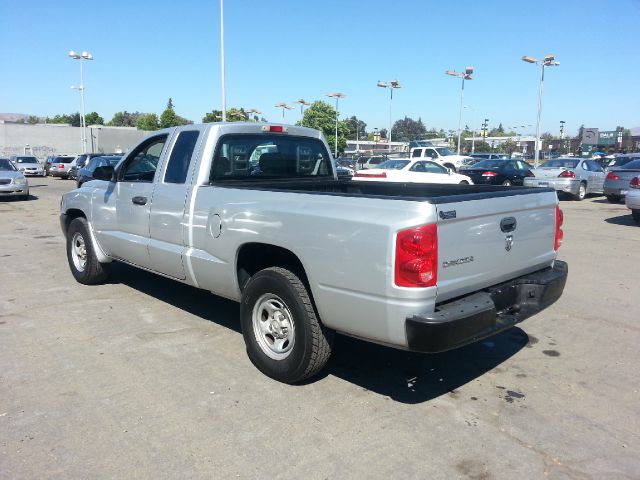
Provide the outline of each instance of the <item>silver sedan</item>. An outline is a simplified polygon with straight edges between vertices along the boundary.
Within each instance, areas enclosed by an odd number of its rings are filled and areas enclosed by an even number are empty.
[[[604,183],[604,193],[607,199],[612,203],[616,203],[623,199],[629,189],[629,184],[632,179],[640,174],[640,154],[634,154],[624,157],[618,157],[612,162],[616,162],[622,158],[626,159],[631,158],[631,161],[626,162],[619,166],[614,165],[610,167]]]
[[[24,175],[16,169],[12,162],[8,159],[0,158],[0,198],[5,197],[18,197],[24,199],[28,199],[29,195],[29,188],[28,183]]]
[[[572,195],[575,200],[583,200],[587,194],[594,193],[603,194],[605,173],[602,167],[596,162],[590,159],[568,158],[559,158],[548,161],[539,167],[530,171],[524,179],[524,186],[553,188],[559,193],[566,193]]]

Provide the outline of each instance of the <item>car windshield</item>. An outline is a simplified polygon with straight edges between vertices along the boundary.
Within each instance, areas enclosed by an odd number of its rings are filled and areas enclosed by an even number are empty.
[[[408,160],[388,160],[379,164],[377,168],[381,169],[392,170],[400,170],[404,168],[409,162]]]
[[[448,149],[450,148],[442,147],[440,148],[436,148],[436,150],[441,156],[445,156],[452,155],[452,152]]]
[[[34,157],[17,157],[15,161],[17,163],[26,163],[35,164],[39,163],[37,159]]]
[[[640,159],[637,159],[635,160],[625,164],[624,167],[625,170],[640,170]]]
[[[490,158],[490,154],[479,154],[473,153],[469,155],[474,158],[482,158],[486,159]]]
[[[0,171],[13,171],[17,170],[15,168],[9,160],[5,159],[0,159]]]
[[[504,167],[507,163],[505,161],[495,160],[483,160],[473,164],[473,168],[490,169],[495,169]]]
[[[577,167],[579,160],[557,159],[548,161],[541,166],[541,168],[564,168],[573,169]]]

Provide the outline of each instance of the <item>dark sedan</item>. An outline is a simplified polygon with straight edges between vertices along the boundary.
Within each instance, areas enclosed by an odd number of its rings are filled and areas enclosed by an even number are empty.
[[[517,185],[523,185],[524,176],[534,167],[521,160],[507,159],[494,159],[492,160],[484,160],[467,167],[461,168],[459,173],[463,175],[469,176],[476,185],[502,185],[506,186]]]
[[[91,158],[86,166],[78,170],[77,175],[77,186],[80,187],[84,183],[88,181],[93,180],[93,173],[97,167],[104,166],[111,166],[115,167],[122,157],[117,155],[111,155],[107,156],[100,156]]]

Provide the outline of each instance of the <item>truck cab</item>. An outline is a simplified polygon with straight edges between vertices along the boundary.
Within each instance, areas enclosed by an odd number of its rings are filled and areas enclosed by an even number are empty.
[[[410,149],[410,156],[412,159],[417,158],[432,160],[454,171],[456,171],[468,162],[471,158],[467,156],[453,154],[447,147],[442,147],[426,146],[424,147],[415,147]]]

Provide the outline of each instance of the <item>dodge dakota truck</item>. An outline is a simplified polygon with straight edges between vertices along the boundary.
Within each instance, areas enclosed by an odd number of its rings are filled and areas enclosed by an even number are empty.
[[[126,263],[240,302],[240,323],[249,358],[260,371],[281,382],[297,383],[321,371],[330,357],[335,332],[401,349],[423,352],[439,352],[465,345],[509,328],[552,304],[561,296],[567,277],[567,263],[555,259],[563,238],[562,215],[555,192],[551,189],[492,186],[357,182],[338,179],[326,140],[319,131],[302,127],[259,123],[215,123],[176,127],[151,133],[114,166],[97,167],[92,181],[62,196],[60,219],[71,273],[80,284],[97,284],[106,281],[113,260]]]

